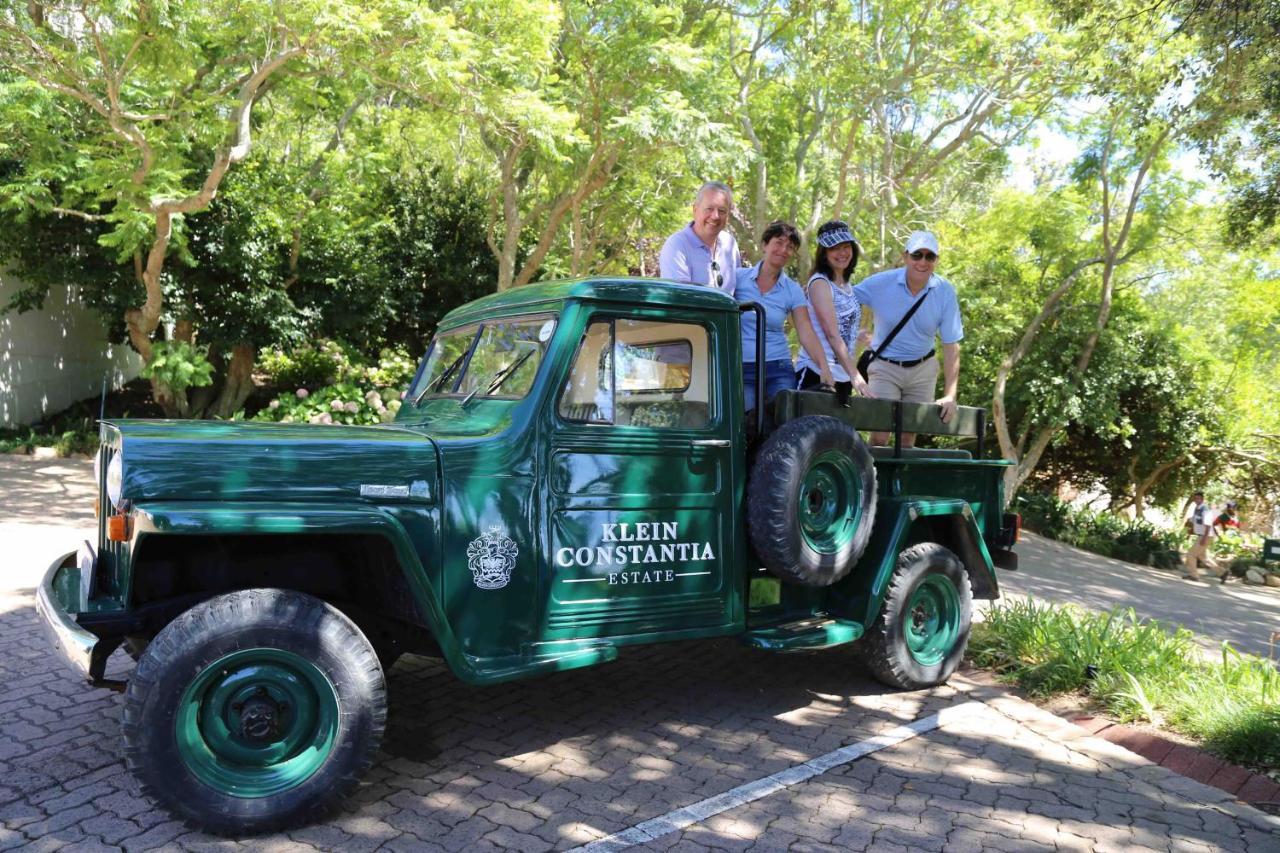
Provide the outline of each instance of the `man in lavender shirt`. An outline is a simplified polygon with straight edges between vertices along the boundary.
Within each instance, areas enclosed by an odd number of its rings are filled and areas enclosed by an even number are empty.
[[[720,181],[710,181],[703,184],[696,197],[693,207],[693,220],[689,225],[666,240],[659,256],[660,277],[678,282],[706,285],[718,288],[730,295],[734,293],[737,270],[742,266],[740,253],[735,238],[723,230],[728,223],[732,202],[732,189]]]

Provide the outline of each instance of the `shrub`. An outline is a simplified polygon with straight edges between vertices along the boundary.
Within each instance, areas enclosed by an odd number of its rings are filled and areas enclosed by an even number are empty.
[[[975,626],[969,649],[977,665],[1003,672],[1016,673],[1018,683],[1034,695],[1049,695],[1087,688],[1092,679],[1123,671],[1175,672],[1186,658],[1195,654],[1191,632],[1183,629],[1169,635],[1155,623],[1140,620],[1132,609],[1099,614],[1068,606],[1059,607],[1030,600],[992,607],[983,622]]]
[[[1018,496],[1013,503],[1022,516],[1025,526],[1043,535],[1108,557],[1165,568],[1175,568],[1178,563],[1178,554],[1184,543],[1184,534],[1179,530],[1167,530],[1145,521],[1125,519],[1111,513],[1096,513],[1086,509],[1077,509],[1051,495],[1033,493]]]
[[[401,395],[411,381],[416,365],[403,350],[384,350],[375,364],[364,364],[338,344],[328,343],[320,347],[333,367],[333,374],[328,382],[319,386],[302,385],[284,390],[253,418],[257,420],[297,423],[367,425],[392,421],[401,406]]]
[[[152,358],[139,374],[145,378],[156,378],[175,391],[180,392],[192,387],[208,386],[213,383],[213,364],[208,360],[208,347],[193,345],[184,341],[161,341],[153,345]]]
[[[333,342],[321,342],[314,346],[308,345],[299,347],[287,353],[279,350],[264,350],[259,357],[259,369],[266,374],[271,383],[279,388],[316,388],[330,383],[337,377],[340,367],[346,360],[340,346]]]
[[[58,431],[54,430],[42,431],[32,428],[21,430],[0,430],[0,453],[30,453],[35,447],[53,447],[59,457],[67,457],[77,453],[92,455],[98,449],[98,432],[96,426],[88,422],[84,427]]]
[[[1170,632],[1157,622],[1139,619],[1132,609],[1098,613],[1069,606],[1054,606],[1030,600],[991,607],[984,622],[975,625],[968,650],[977,665],[991,669],[1035,695],[1045,696],[1080,690],[1087,693],[1120,720],[1147,720],[1162,724],[1202,741],[1206,748],[1227,760],[1265,767],[1280,767],[1280,674],[1270,662],[1240,653],[1224,643],[1220,659],[1207,660],[1199,653],[1191,633],[1182,627]]]

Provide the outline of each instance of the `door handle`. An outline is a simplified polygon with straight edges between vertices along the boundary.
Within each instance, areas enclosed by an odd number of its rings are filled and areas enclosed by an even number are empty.
[[[728,439],[698,439],[691,441],[691,447],[720,448],[726,448],[731,446],[731,441]]]

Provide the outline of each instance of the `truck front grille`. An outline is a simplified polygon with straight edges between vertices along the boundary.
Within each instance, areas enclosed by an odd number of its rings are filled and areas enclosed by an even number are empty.
[[[116,512],[116,507],[108,498],[106,486],[106,474],[109,464],[118,452],[116,448],[104,443],[99,450],[99,457],[97,491],[99,504],[97,540],[97,562],[95,574],[94,590],[116,592],[118,583],[117,568],[121,562],[127,543],[111,541],[107,538],[107,518]]]

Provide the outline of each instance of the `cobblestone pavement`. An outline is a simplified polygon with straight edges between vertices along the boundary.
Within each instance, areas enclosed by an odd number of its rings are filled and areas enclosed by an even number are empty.
[[[1280,851],[1280,822],[1072,726],[996,689],[958,679],[931,691],[889,692],[869,678],[849,648],[783,656],[748,650],[731,641],[684,643],[625,651],[614,664],[503,686],[469,689],[433,660],[405,657],[389,673],[391,711],[383,749],[360,790],[328,822],[285,834],[232,842],[191,831],[140,797],[119,756],[120,696],[87,687],[55,660],[36,622],[29,571],[16,571],[6,563],[0,603],[0,849],[361,850],[563,850],[595,842],[823,755],[962,705],[974,707],[935,728],[640,845],[653,850],[1030,850],[1035,849]],[[117,652],[108,675],[127,675],[129,660]]]

